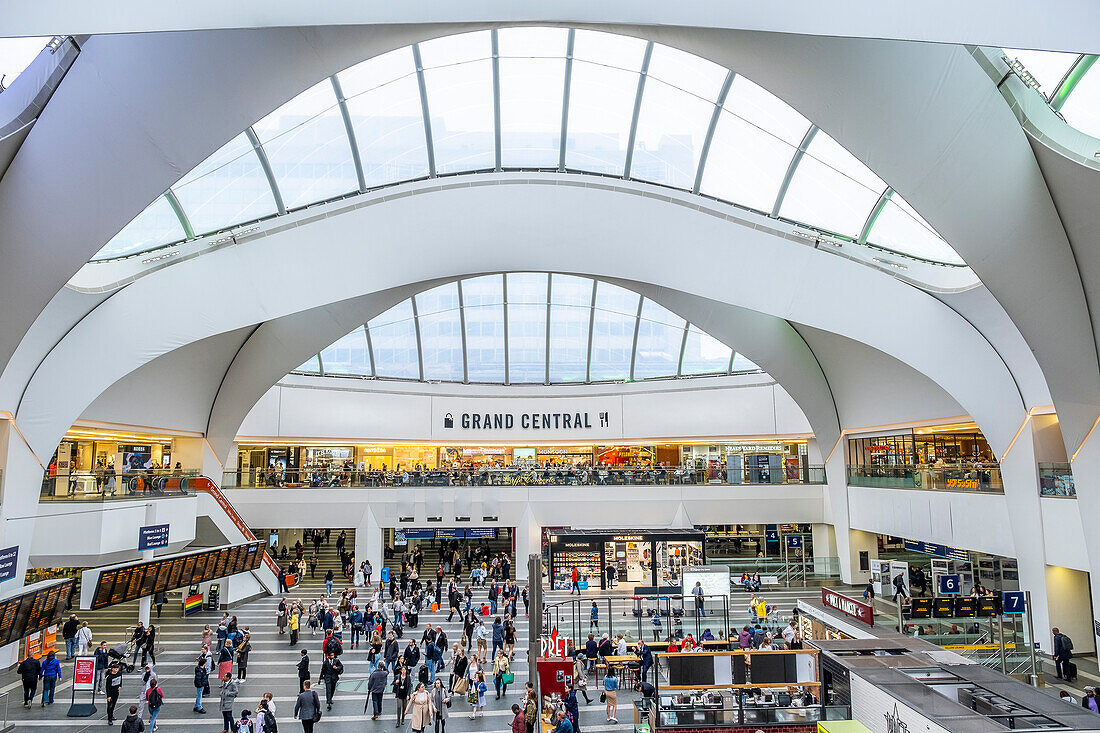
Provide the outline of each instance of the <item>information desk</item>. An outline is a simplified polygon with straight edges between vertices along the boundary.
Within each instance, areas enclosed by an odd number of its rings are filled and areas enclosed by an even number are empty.
[[[260,568],[264,552],[261,541],[256,541],[239,545],[225,546],[182,555],[169,556],[145,562],[90,569],[82,573],[81,608],[96,610],[133,600],[158,592],[176,589]]]

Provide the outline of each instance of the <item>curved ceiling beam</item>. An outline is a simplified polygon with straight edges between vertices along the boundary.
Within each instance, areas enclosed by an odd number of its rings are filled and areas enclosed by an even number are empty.
[[[403,299],[448,281],[436,279],[348,300],[266,322],[248,339],[227,371],[211,411],[207,437],[218,458],[225,461],[245,416],[267,391],[311,353],[320,351],[362,322],[368,321]],[[748,352],[791,396],[806,415],[816,436],[831,446],[840,435],[837,416],[824,375],[808,347],[789,324],[777,318],[681,292],[632,281],[606,280],[644,295],[685,317],[689,312],[704,319],[720,333],[711,333],[729,347]]]
[[[160,354],[215,333],[290,315],[338,301],[430,279],[500,271],[562,271],[655,284],[847,336],[900,359],[937,382],[975,418],[999,454],[1007,447],[1026,413],[1010,371],[987,341],[964,319],[936,299],[881,272],[725,219],[716,211],[599,188],[581,188],[571,185],[534,185],[527,179],[508,185],[464,186],[441,190],[435,180],[406,185],[405,191],[422,190],[421,194],[386,198],[385,204],[355,208],[185,261],[143,277],[115,294],[76,326],[40,365],[21,402],[16,419],[35,450],[49,452],[86,405],[113,382]],[[85,366],[81,380],[70,379],[71,365],[128,322],[137,309],[175,314],[151,339],[120,344]],[[286,289],[280,267],[290,259],[299,263],[299,279],[326,283],[324,288]],[[688,260],[709,263],[706,269],[663,267],[672,240]],[[937,336],[937,350],[895,327],[897,323],[921,323]],[[760,272],[782,271],[782,278],[760,278]],[[326,263],[342,261],[349,265],[333,272]],[[628,247],[632,257],[619,256]]]
[[[583,0],[558,0],[518,4],[507,0],[489,0],[452,7],[424,1],[387,5],[364,4],[350,0],[332,0],[318,7],[266,3],[262,0],[239,0],[233,3],[198,0],[181,7],[151,4],[135,0],[114,0],[106,13],[99,3],[75,4],[58,0],[42,0],[6,17],[5,32],[12,36],[46,36],[58,33],[140,33],[208,29],[450,22],[523,22],[556,20],[595,23],[635,23],[641,25],[703,26],[824,36],[877,38],[975,44],[1085,52],[1100,52],[1093,29],[1100,18],[1095,4],[1089,0],[1046,0],[1042,13],[1048,19],[1070,19],[1074,22],[1034,23],[1034,6],[1022,0],[975,0],[961,5],[947,0],[930,0],[917,4],[885,4],[871,0],[850,0],[841,6],[825,5],[814,0],[792,0],[782,3],[731,4],[723,0],[701,0],[690,4],[634,2],[630,0],[607,0],[596,4]]]

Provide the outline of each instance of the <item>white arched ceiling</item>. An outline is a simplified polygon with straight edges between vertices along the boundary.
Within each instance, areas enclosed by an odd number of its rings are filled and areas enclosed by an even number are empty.
[[[985,339],[967,322],[931,296],[878,271],[733,222],[703,210],[607,187],[580,188],[565,179],[543,176],[441,190],[433,181],[406,185],[403,196],[385,195],[385,204],[355,208],[195,258],[145,276],[115,294],[74,327],[41,364],[25,394],[16,419],[35,450],[49,450],[88,403],[113,383],[158,355],[206,337],[413,282],[490,271],[570,271],[653,284],[848,336],[899,358],[938,382],[977,420],[998,452],[1004,451],[1026,413],[1010,371]],[[81,381],[66,379],[73,362],[133,317],[135,310],[175,314],[143,339],[121,342],[84,367]],[[897,323],[919,323],[937,334],[938,349],[928,349]],[[323,288],[287,288],[285,262],[294,261],[296,281],[325,283]],[[684,262],[706,262],[706,268],[666,266],[672,246]],[[944,349],[956,356],[948,362],[939,357]]]
[[[691,29],[620,27],[740,70],[783,97],[893,183],[940,230],[984,280],[1036,352],[1059,409],[1068,447],[1078,446],[1100,409],[1100,378],[1090,324],[1071,253],[1026,140],[994,86],[962,48],[925,44]],[[6,362],[20,337],[49,298],[96,249],[156,195],[225,140],[293,94],[359,58],[455,29],[389,26],[383,34],[359,28],[215,32],[91,38],[0,183],[0,254],[7,265],[0,272],[0,297],[11,328],[0,334],[0,361]],[[104,170],[114,171],[113,186],[101,185]],[[52,257],[45,266],[39,255],[44,242]]]
[[[428,2],[408,2],[396,5],[358,3],[353,0],[335,0],[316,6],[274,4],[258,0],[221,3],[208,0],[189,3],[186,8],[128,0],[115,0],[108,14],[95,4],[84,5],[47,0],[23,7],[7,21],[5,30],[12,36],[48,35],[55,33],[110,33],[350,24],[524,21],[553,19],[593,23],[626,22],[642,25],[704,26],[813,35],[924,40],[942,43],[966,43],[1085,52],[1100,50],[1092,29],[1100,18],[1091,0],[1047,0],[1043,7],[1044,22],[1036,23],[1035,6],[1022,0],[975,0],[961,5],[947,0],[930,0],[917,4],[885,4],[871,0],[851,0],[837,7],[810,0],[736,5],[720,0],[703,0],[690,4],[668,3],[641,3],[625,0],[592,3],[585,0],[557,0],[519,5],[509,0],[484,0],[452,6]]]

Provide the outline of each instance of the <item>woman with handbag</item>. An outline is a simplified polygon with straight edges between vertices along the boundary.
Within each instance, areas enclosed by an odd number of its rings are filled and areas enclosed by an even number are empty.
[[[616,713],[617,715],[617,701],[618,681],[614,669],[608,668],[603,681],[603,685],[604,691],[602,695],[606,704],[606,708],[607,722],[617,724]]]
[[[416,687],[409,700],[405,713],[411,713],[411,726],[414,733],[423,733],[424,729],[431,723],[435,710],[431,697],[422,681]]]
[[[447,709],[451,704],[451,699],[443,685],[441,677],[437,677],[433,684],[430,694],[431,700],[434,710],[434,733],[445,733],[445,728],[447,716]]]
[[[503,650],[498,650],[496,658],[493,663],[493,675],[497,701],[501,698],[503,693],[506,697],[508,684],[514,680],[514,676],[510,671],[510,667],[508,657],[504,654]]]

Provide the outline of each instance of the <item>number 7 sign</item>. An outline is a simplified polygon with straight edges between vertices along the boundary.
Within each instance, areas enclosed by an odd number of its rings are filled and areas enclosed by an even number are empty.
[[[1022,591],[1007,591],[1003,593],[1002,606],[1004,615],[1022,615],[1025,611],[1025,593]]]

